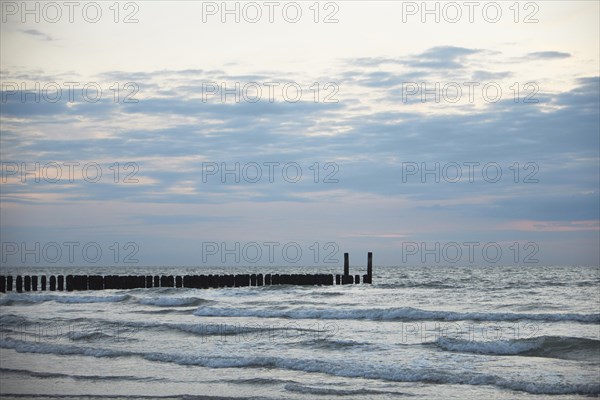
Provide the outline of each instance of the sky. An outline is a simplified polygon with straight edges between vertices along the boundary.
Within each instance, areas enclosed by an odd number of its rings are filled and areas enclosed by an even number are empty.
[[[596,265],[600,264],[600,77],[600,3],[592,1],[449,2],[365,1],[191,2],[1,2],[0,200],[1,266],[280,266],[342,266],[344,252],[349,252],[351,265],[365,266],[368,251],[374,252],[375,265],[405,266],[436,265]]]

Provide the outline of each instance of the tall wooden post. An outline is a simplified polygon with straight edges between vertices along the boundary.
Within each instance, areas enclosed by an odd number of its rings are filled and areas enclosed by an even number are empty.
[[[344,253],[344,275],[349,275],[349,253]]]
[[[369,280],[373,279],[372,278],[372,258],[373,254],[372,252],[368,252],[368,256],[367,271],[367,275],[369,276]]]

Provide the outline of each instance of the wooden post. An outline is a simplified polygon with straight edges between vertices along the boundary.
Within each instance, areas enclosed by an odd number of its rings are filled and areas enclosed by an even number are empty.
[[[6,281],[6,290],[8,291],[12,291],[13,289],[13,277],[11,276],[7,276]]]
[[[23,279],[20,275],[16,277],[16,286],[17,292],[21,293],[23,290]]]
[[[103,290],[104,288],[104,277],[99,275],[90,275],[92,276],[88,276],[88,289],[91,290]]]
[[[27,276],[24,276],[24,290],[26,291],[30,291],[31,289],[31,277],[29,275],[25,275]]]
[[[41,275],[41,289],[42,291],[46,291],[47,283],[47,278],[44,274],[42,277]]]
[[[50,277],[50,281],[49,285],[50,287],[50,291],[55,291],[56,289],[56,276],[52,275]]]
[[[369,278],[369,282],[367,283],[372,283],[372,263],[373,253],[368,251],[367,273],[367,274]]]
[[[6,291],[6,280],[5,276],[0,276],[0,292],[5,293]]]
[[[37,291],[38,283],[38,277],[35,275],[31,277],[31,285],[32,291]]]
[[[349,253],[344,253],[344,275],[349,275]]]
[[[63,291],[64,289],[64,276],[60,275],[59,275],[57,279],[57,288],[59,291]]]

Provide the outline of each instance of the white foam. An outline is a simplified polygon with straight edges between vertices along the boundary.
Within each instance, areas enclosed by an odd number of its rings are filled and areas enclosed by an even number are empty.
[[[12,293],[0,298],[0,305],[7,305],[23,303],[39,303],[53,301],[60,303],[91,303],[114,302],[124,301],[130,297],[127,295],[109,295],[105,296],[83,295],[75,295],[67,294],[63,295],[45,294],[18,294]]]
[[[540,337],[532,339],[518,340],[503,340],[482,342],[447,338],[441,337],[434,343],[443,350],[462,352],[483,354],[504,355],[515,355],[543,347],[544,337]]]
[[[277,368],[298,371],[321,373],[344,377],[359,377],[367,379],[377,379],[400,382],[422,382],[448,384],[479,385],[489,385],[537,394],[575,394],[596,395],[600,394],[600,385],[596,384],[528,382],[508,380],[489,374],[459,371],[437,370],[429,368],[425,369],[405,369],[400,366],[380,365],[368,365],[365,361],[357,364],[331,362],[314,359],[302,359],[271,357],[246,357],[242,356],[228,357],[201,356],[177,354],[121,352],[113,350],[41,343],[31,343],[12,340],[0,340],[0,347],[14,349],[19,352],[41,353],[67,355],[81,355],[99,357],[139,356],[151,361],[174,363],[181,365],[194,365],[212,368],[242,368],[246,367],[271,368]]]
[[[262,309],[244,309],[209,307],[201,307],[193,313],[198,316],[229,316],[275,318],[310,319],[359,319],[390,321],[434,320],[455,321],[471,320],[478,321],[510,321],[525,320],[548,321],[570,321],[594,323],[600,321],[600,314],[552,313],[509,313],[438,311],[423,310],[409,307],[399,308],[375,309],[299,309],[278,310]]]
[[[193,297],[154,297],[152,298],[143,298],[138,300],[140,304],[156,306],[163,307],[174,307],[191,306],[198,305],[207,300],[199,298]]]

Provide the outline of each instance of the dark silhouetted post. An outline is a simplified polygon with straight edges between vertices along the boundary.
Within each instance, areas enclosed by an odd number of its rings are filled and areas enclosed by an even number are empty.
[[[6,280],[5,276],[0,276],[0,292],[5,293],[6,291]]]
[[[59,291],[63,291],[64,289],[64,276],[60,275],[57,279],[57,290]]]
[[[56,289],[56,278],[53,274],[51,277],[50,275],[50,281],[49,285],[50,287],[50,291],[55,291]]]
[[[31,283],[32,291],[37,291],[38,281],[38,277],[36,276],[32,276],[31,279]]]
[[[47,278],[45,275],[41,277],[41,289],[42,291],[46,291],[47,283]]]
[[[367,284],[365,283],[371,284],[372,282],[372,252],[368,252],[367,270],[367,274],[365,275],[363,275],[363,283]]]
[[[6,281],[6,290],[8,291],[12,291],[13,289],[13,277],[11,276],[7,276]]]
[[[31,277],[27,275],[27,276],[24,277],[24,290],[26,291],[30,291],[31,289]]]
[[[344,275],[349,275],[349,253],[344,253]]]
[[[16,277],[16,288],[17,292],[21,293],[23,290],[23,279],[20,275]]]

